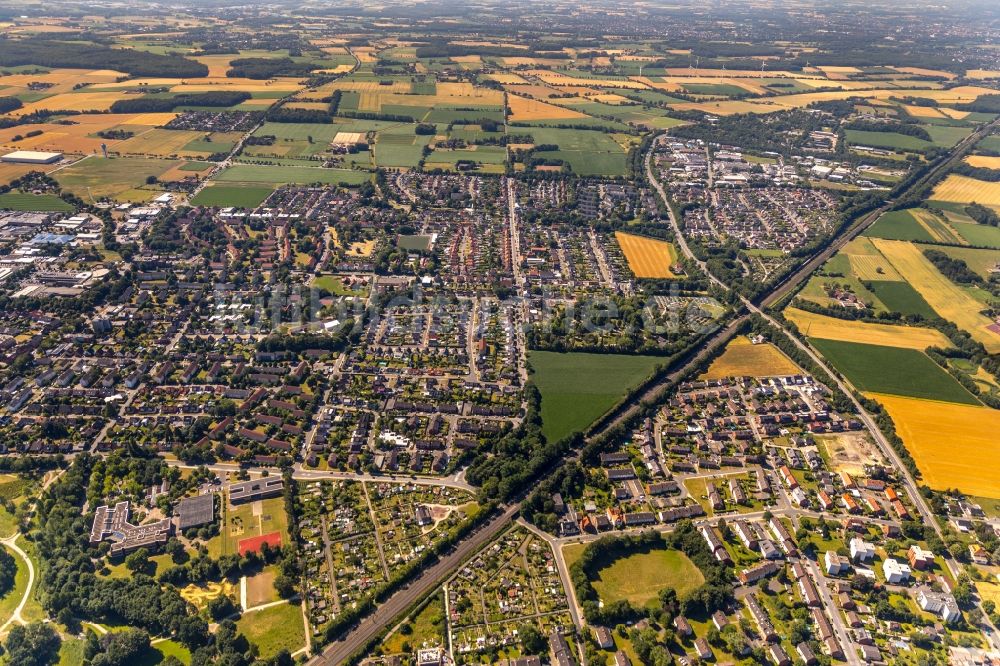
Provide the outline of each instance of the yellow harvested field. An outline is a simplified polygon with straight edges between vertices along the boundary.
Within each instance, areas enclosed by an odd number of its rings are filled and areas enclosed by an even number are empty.
[[[925,76],[942,77],[950,80],[956,78],[955,73],[940,70],[936,70],[917,67],[895,67],[896,71],[897,71],[918,76]]]
[[[852,272],[859,280],[886,281],[902,281],[902,277],[897,273],[890,263],[879,254],[848,254]]]
[[[919,248],[910,242],[880,239],[871,239],[877,248],[895,268],[941,317],[950,321],[969,333],[972,338],[982,343],[989,353],[1000,353],[1000,334],[990,329],[994,322],[980,313],[985,306],[940,273],[932,263],[924,256]]]
[[[1000,169],[1000,156],[970,155],[964,159],[970,166],[991,169]]]
[[[585,94],[589,92],[594,92],[590,89],[584,88],[575,89],[567,88],[562,89],[541,85],[529,84],[531,85],[507,84],[504,88],[510,93],[514,93],[536,98],[548,98],[554,96],[563,95],[567,92],[574,92],[578,94]]]
[[[0,185],[7,185],[12,181],[32,171],[42,171],[47,172],[53,169],[56,165],[11,164],[8,163],[0,163]]]
[[[961,111],[956,109],[945,107],[939,107],[939,110],[946,116],[950,118],[960,120],[964,118],[969,115],[970,111]]]
[[[195,57],[192,59],[206,65],[209,69],[208,77],[225,77],[227,72],[230,68],[230,63],[232,60],[241,57],[232,53],[227,55],[212,55]]]
[[[476,100],[478,103],[499,105],[503,103],[503,93],[495,89],[475,86],[471,83],[463,82],[439,82],[436,86],[436,94],[428,97],[433,97],[439,102],[454,101],[455,98],[467,98]]]
[[[715,379],[727,377],[754,376],[752,377],[782,376],[799,374],[803,371],[776,347],[769,343],[752,344],[747,337],[739,336],[730,342],[721,356],[714,360],[708,369],[700,378],[707,379]]]
[[[57,111],[107,111],[115,101],[122,99],[122,92],[79,92],[58,94],[38,101],[27,104],[11,113],[11,115],[19,117],[42,110]]]
[[[1000,441],[995,433],[1000,432],[1000,411],[992,408],[881,394],[869,394],[884,406],[895,423],[896,431],[913,457],[922,475],[924,483],[933,489],[940,490],[955,488],[972,495],[993,498],[1000,497]]]
[[[0,129],[0,147],[11,150],[16,149],[48,150],[74,154],[98,152],[102,143],[107,144],[110,149],[121,141],[97,137],[97,132],[116,127],[122,127],[137,133],[145,131],[154,125],[166,124],[175,114],[170,114],[84,114],[72,116],[70,120],[72,124],[40,123],[31,126],[33,130],[41,131],[41,135],[25,138],[17,142],[12,141],[13,137],[24,132],[24,127]]]
[[[317,88],[318,93],[328,94],[334,90],[362,92],[374,92],[408,94],[412,88],[412,84],[407,81],[394,81],[388,85],[382,85],[377,81],[366,81],[340,80]]]
[[[789,306],[784,312],[784,316],[790,321],[794,323],[801,333],[809,337],[848,342],[913,349],[922,351],[928,347],[935,346],[943,348],[951,348],[951,343],[945,335],[934,329],[843,320],[810,312]]]
[[[701,110],[706,112],[727,115],[738,113],[768,113],[790,109],[803,108],[814,102],[840,100],[857,97],[872,100],[887,100],[891,97],[917,97],[931,99],[943,104],[950,104],[973,101],[981,95],[997,93],[992,89],[976,86],[959,86],[948,90],[904,89],[893,88],[861,90],[844,90],[804,93],[763,98],[751,98],[739,101],[688,103],[671,105],[675,108],[685,110]]]
[[[124,155],[151,155],[160,157],[175,156],[190,156],[207,155],[207,151],[192,152],[183,150],[184,146],[191,142],[200,140],[205,136],[205,132],[194,131],[153,129],[130,138],[115,145],[112,152]]]
[[[931,107],[912,105],[903,105],[909,115],[915,117],[940,118],[945,117],[937,107]]]
[[[230,90],[250,92],[293,92],[299,90],[303,87],[298,80],[290,79],[278,79],[271,81],[264,81],[240,78],[227,78],[225,79],[190,79],[191,83],[185,83],[172,87],[170,91],[174,93],[191,92],[210,92],[222,90]]]
[[[517,122],[534,120],[588,118],[586,114],[564,107],[512,94],[508,96],[508,106],[510,110],[510,121]]]
[[[677,260],[677,253],[671,243],[656,239],[633,235],[615,231],[615,237],[627,260],[630,268],[637,278],[673,278],[677,276],[669,269]]]
[[[935,187],[931,199],[948,202],[967,203],[975,202],[983,205],[994,206],[1000,206],[1000,182],[993,182],[983,181],[956,174],[951,174]]]
[[[561,86],[577,86],[589,88],[613,88],[648,89],[648,85],[632,79],[592,79],[580,77],[573,77],[547,70],[530,70],[527,74],[538,78],[547,84]]]
[[[503,85],[513,85],[526,84],[527,82],[524,78],[516,74],[510,73],[494,73],[488,74],[485,78],[495,81]]]
[[[345,74],[350,72],[354,69],[354,65],[348,64],[340,64],[333,68],[320,69],[315,71],[326,74]]]
[[[970,79],[989,79],[1000,78],[1000,70],[992,70],[975,69],[966,71],[966,77]]]
[[[157,113],[148,113],[136,115],[122,122],[121,124],[134,125],[163,126],[173,120],[179,114],[172,112],[161,112]]]

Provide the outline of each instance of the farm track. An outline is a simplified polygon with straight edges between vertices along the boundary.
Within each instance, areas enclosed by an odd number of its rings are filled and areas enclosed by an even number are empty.
[[[446,580],[452,572],[507,527],[519,513],[524,496],[504,507],[503,512],[482,525],[415,579],[395,593],[338,641],[330,644],[308,664],[344,664],[359,650],[373,640],[413,604]],[[801,266],[766,293],[758,296],[755,302],[743,298],[743,309],[761,315],[787,336],[829,374],[853,400],[853,395],[845,384],[832,372],[815,351],[800,341],[764,311],[795,291],[815,270],[850,241],[867,229],[892,205],[891,201],[860,218],[832,238],[828,244],[804,262]],[[727,325],[706,337],[698,349],[689,351],[676,361],[676,367],[657,383],[632,398],[614,414],[601,420],[586,436],[589,442],[640,412],[646,403],[663,395],[718,348],[733,338],[750,314],[743,312]],[[903,474],[906,488],[926,523],[931,524],[940,536],[940,527],[912,477],[870,416],[855,399],[855,406],[887,457]],[[955,162],[956,158],[1000,123],[999,119],[968,136],[952,149],[951,156],[910,186],[901,195],[917,190]],[[707,271],[705,265],[696,258],[681,234],[678,223],[668,205],[670,219],[678,245],[684,255],[697,264],[713,283],[728,291],[730,287]],[[573,451],[552,464],[528,490],[537,487],[567,462],[579,459],[580,451]],[[648,180],[664,202],[668,201],[662,186],[651,171],[651,149],[645,159]],[[957,565],[949,558],[947,563],[955,574]]]

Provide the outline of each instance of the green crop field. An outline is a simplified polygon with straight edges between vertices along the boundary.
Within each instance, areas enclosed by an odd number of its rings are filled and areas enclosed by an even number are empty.
[[[893,132],[880,132],[848,129],[844,131],[849,144],[883,148],[916,151],[922,151],[934,146],[932,142],[916,137]]]
[[[939,317],[926,301],[909,283],[901,281],[873,281],[869,283],[871,290],[880,301],[891,311],[907,315],[914,315],[918,314],[930,320]]]
[[[699,83],[695,84],[683,84],[684,92],[702,95],[725,96],[745,95],[749,92],[744,88],[730,84]]]
[[[812,338],[811,342],[858,390],[975,405],[980,404],[966,389],[925,354],[916,350]]]
[[[274,190],[270,187],[231,185],[212,185],[206,187],[193,198],[190,203],[201,206],[254,208],[262,203]]]
[[[929,243],[934,241],[927,230],[906,210],[898,210],[888,212],[881,216],[875,224],[866,231],[864,235],[871,237],[895,240],[904,240]]]
[[[8,192],[0,196],[0,210],[52,212],[72,212],[75,208],[55,195],[37,195],[29,193],[15,192]]]
[[[933,124],[935,125],[924,125],[924,127],[930,135],[934,144],[943,147],[952,147],[971,133],[972,129],[968,127],[944,125]]]
[[[589,130],[546,128],[531,128],[523,132],[532,136],[536,144],[556,144],[559,150],[537,153],[541,157],[564,160],[579,175],[597,175],[618,176],[625,175],[627,171],[625,150],[606,133]]]
[[[632,388],[646,378],[661,359],[656,357],[579,353],[563,353],[535,351],[529,354],[529,362],[534,371],[532,379],[542,395],[541,413],[543,424],[543,434],[551,441],[556,441],[576,431],[582,431],[613,406]]]
[[[1000,152],[1000,135],[992,135],[984,138],[976,144],[976,148],[986,151],[991,151]]]
[[[674,588],[680,598],[695,589],[705,581],[701,572],[683,552],[664,548],[630,553],[608,553],[605,557],[606,563],[598,570],[596,579],[591,582],[601,601],[606,604],[624,600],[637,607],[655,607],[658,603],[658,595],[662,589]]]
[[[277,166],[265,166],[238,164],[228,168],[214,179],[219,182],[264,183],[274,186],[285,184],[309,184],[316,183],[357,185],[370,180],[371,176],[368,172],[313,167]]]

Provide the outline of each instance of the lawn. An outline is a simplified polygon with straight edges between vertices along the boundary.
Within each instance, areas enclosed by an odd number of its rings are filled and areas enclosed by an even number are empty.
[[[73,212],[74,208],[57,196],[48,194],[40,195],[18,192],[8,192],[0,196],[0,209],[19,211],[62,212]]]
[[[288,603],[274,606],[259,611],[245,612],[237,623],[237,629],[259,648],[259,657],[265,659],[272,657],[284,648],[293,653],[305,645],[304,625],[300,605]]]
[[[859,390],[974,405],[980,404],[965,388],[921,351],[902,348],[811,338],[810,342]]]
[[[655,607],[658,603],[658,595],[662,589],[674,588],[680,598],[695,589],[705,581],[703,575],[684,553],[674,550],[659,549],[646,551],[639,551],[626,555],[619,553],[606,553],[606,563],[598,570],[596,579],[591,583],[605,605],[623,599],[637,607]]]
[[[563,353],[534,351],[529,354],[529,362],[534,371],[532,378],[542,397],[541,413],[543,424],[543,433],[549,441],[556,441],[576,431],[582,431],[616,404],[628,391],[650,375],[655,365],[661,361],[658,357],[579,353]]]
[[[254,208],[261,204],[273,191],[272,187],[262,186],[218,185],[211,185],[201,190],[196,196],[191,199],[190,203],[194,205],[224,207]]]
[[[228,168],[215,179],[219,182],[264,183],[274,186],[285,184],[310,184],[314,183],[358,185],[371,179],[371,174],[365,172],[314,167],[276,166],[265,166],[238,164]]]

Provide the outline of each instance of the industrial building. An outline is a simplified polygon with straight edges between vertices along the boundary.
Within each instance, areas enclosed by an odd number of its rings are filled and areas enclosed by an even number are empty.
[[[23,150],[17,150],[0,157],[0,162],[11,163],[36,164],[51,164],[60,161],[63,157],[63,153],[59,152],[46,152]]]

